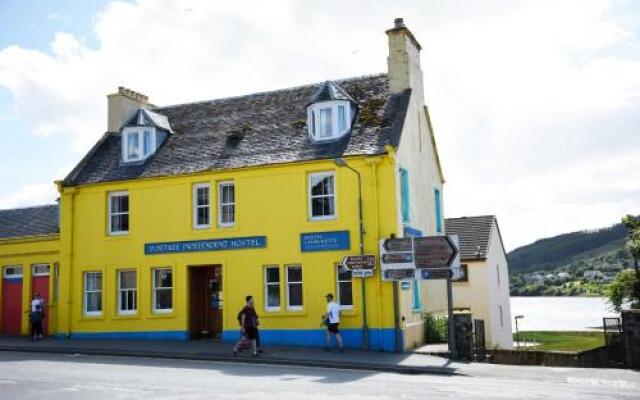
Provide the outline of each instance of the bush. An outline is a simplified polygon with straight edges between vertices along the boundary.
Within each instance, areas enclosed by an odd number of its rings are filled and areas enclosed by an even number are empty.
[[[446,316],[435,316],[431,314],[424,314],[425,324],[425,335],[427,343],[437,343],[446,342],[448,337],[448,326],[447,324],[448,320]]]

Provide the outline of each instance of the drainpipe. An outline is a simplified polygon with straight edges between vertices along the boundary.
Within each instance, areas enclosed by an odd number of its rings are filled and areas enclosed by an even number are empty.
[[[346,161],[342,158],[335,158],[334,163],[340,167],[346,167],[357,175],[358,183],[359,232],[360,246],[360,255],[364,255],[364,233],[365,235],[363,220],[362,184],[360,172],[348,165]],[[367,320],[366,289],[366,278],[362,277],[361,280],[361,290],[363,315],[362,332],[363,350],[369,350],[369,342]]]

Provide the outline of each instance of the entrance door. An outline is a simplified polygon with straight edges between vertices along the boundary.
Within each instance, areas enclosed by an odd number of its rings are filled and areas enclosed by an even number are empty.
[[[43,334],[48,335],[48,328],[49,314],[48,310],[49,298],[49,287],[50,265],[46,264],[34,264],[32,267],[32,296],[38,292],[44,303],[43,311],[45,312],[45,317],[43,320]]]
[[[0,330],[3,334],[14,335],[20,335],[22,322],[22,281],[23,271],[22,266],[5,266],[3,272],[2,311],[2,318],[0,326]]]
[[[222,331],[222,303],[222,269],[220,265],[204,266],[190,267],[189,272],[190,278],[190,326],[191,338],[195,339],[200,338],[220,338]]]

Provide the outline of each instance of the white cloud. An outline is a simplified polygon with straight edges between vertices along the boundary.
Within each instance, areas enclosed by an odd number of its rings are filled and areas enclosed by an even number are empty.
[[[56,135],[69,141],[79,155],[99,138],[106,127],[106,95],[122,85],[147,94],[156,105],[222,97],[324,80],[379,72],[386,70],[386,38],[383,32],[396,16],[402,16],[422,43],[426,90],[448,183],[446,200],[448,216],[497,213],[508,247],[567,230],[594,227],[616,221],[620,213],[639,212],[640,195],[629,188],[630,179],[637,179],[640,165],[629,148],[640,145],[637,114],[640,95],[640,61],[630,49],[638,49],[637,33],[617,21],[615,13],[618,3],[604,0],[558,1],[399,1],[391,2],[337,1],[318,2],[296,1],[205,1],[140,0],[134,3],[112,2],[97,16],[94,28],[98,46],[90,49],[81,37],[59,31],[52,39],[50,53],[13,46],[0,50],[0,85],[11,89],[19,117],[32,123],[34,135]]]

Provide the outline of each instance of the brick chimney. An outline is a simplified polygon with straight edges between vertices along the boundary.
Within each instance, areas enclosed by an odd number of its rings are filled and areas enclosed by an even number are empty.
[[[124,87],[120,86],[117,93],[107,95],[108,101],[108,132],[118,132],[124,123],[126,123],[128,119],[132,117],[139,108],[150,108],[151,106],[147,96]]]
[[[424,104],[424,99],[423,76],[420,64],[420,56],[421,46],[410,30],[406,27],[402,18],[396,18],[394,21],[394,27],[386,31],[389,45],[388,68],[389,87],[390,93],[398,93],[410,87],[413,91],[413,96],[417,96],[421,104]]]

